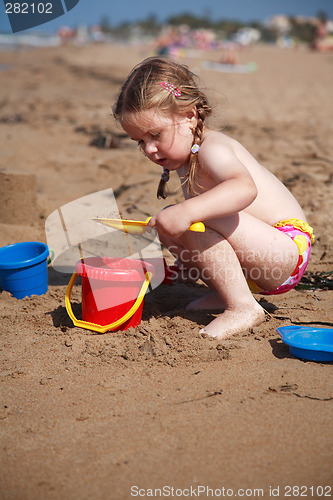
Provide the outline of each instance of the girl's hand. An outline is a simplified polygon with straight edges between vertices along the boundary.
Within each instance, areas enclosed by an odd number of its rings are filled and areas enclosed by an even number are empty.
[[[188,229],[192,222],[192,221],[188,214],[185,212],[182,204],[176,204],[168,207],[164,209],[155,216],[150,219],[148,226],[156,228],[159,234],[164,234],[172,237],[173,238],[178,238]]]

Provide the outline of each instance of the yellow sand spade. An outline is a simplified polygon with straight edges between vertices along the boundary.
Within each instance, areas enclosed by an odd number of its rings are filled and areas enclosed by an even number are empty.
[[[100,223],[129,234],[140,235],[145,233],[147,229],[147,225],[151,218],[149,217],[144,221],[130,220],[120,219],[98,218],[99,217],[91,219]],[[205,225],[201,222],[197,222],[190,225],[189,230],[197,232],[205,232]]]

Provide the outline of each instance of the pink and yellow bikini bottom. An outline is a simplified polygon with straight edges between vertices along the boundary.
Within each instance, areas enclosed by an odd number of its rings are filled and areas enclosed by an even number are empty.
[[[299,219],[294,219],[290,219],[281,221],[274,225],[278,230],[286,234],[297,244],[299,251],[299,258],[296,266],[290,277],[280,286],[273,290],[264,290],[252,281],[248,280],[249,289],[254,293],[259,293],[263,295],[273,295],[285,293],[295,287],[301,279],[306,269],[309,260],[311,248],[311,244],[313,244],[315,240],[315,236],[313,234],[313,228],[307,223]]]

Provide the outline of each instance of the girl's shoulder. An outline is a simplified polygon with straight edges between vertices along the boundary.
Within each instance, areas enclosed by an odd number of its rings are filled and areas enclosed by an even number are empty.
[[[221,132],[213,130],[210,130],[205,133],[199,152],[199,163],[201,167],[201,171],[212,178],[221,181],[233,176],[237,173],[240,174],[244,174],[246,169],[249,158],[244,152],[245,150],[238,141]]]
[[[202,147],[206,148],[215,145],[223,147],[232,147],[234,142],[236,142],[236,141],[221,131],[213,130],[208,129],[208,130],[204,132],[202,143]]]
[[[201,146],[199,152],[199,157],[205,157],[210,154],[227,155],[233,155],[235,152],[235,147],[236,141],[222,132],[214,130],[207,130],[204,134]]]

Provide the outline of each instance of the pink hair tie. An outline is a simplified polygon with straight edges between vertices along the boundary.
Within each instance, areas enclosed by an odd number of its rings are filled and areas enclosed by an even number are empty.
[[[174,85],[167,82],[162,81],[158,83],[160,84],[159,85],[172,94],[176,97],[180,97],[181,95],[181,90]]]

